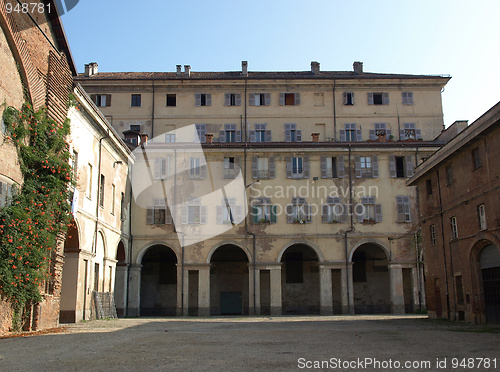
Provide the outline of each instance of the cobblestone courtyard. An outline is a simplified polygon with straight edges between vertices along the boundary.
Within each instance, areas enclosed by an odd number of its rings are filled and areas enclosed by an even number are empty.
[[[500,328],[429,320],[420,316],[335,316],[319,317],[270,317],[204,318],[146,318],[92,321],[63,327],[61,332],[25,337],[13,337],[0,340],[0,371],[76,371],[175,370],[184,371],[315,370],[322,369],[351,371],[360,370],[410,370],[415,371],[496,370],[500,370]]]

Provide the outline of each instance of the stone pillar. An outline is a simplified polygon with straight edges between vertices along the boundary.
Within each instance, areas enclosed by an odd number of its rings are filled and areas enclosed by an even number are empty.
[[[332,285],[332,281],[331,268],[320,264],[319,266],[320,282],[320,315],[333,315],[333,308]]]
[[[391,312],[394,314],[405,314],[404,299],[404,294],[403,281],[402,268],[400,264],[390,264],[388,265],[390,276]]]
[[[210,266],[209,264],[204,267],[200,267],[199,272],[199,281],[198,302],[198,316],[210,316]]]
[[[114,296],[116,307],[118,317],[122,317],[125,315],[127,292],[126,294],[127,288],[127,276],[128,264],[120,265],[119,263],[116,267],[115,279]]]
[[[260,285],[261,287],[260,280],[260,269],[255,269],[255,274],[254,272],[255,278],[255,285],[254,289],[255,307],[254,311],[255,311],[254,315],[261,315],[261,310],[260,289]]]
[[[187,315],[184,306],[186,294],[187,293],[185,290],[187,278],[183,271],[182,264],[176,264],[177,270],[176,274],[177,278],[176,293],[177,293],[176,310],[176,315],[179,316],[183,315]]]
[[[129,291],[129,295],[128,306],[126,314],[129,317],[136,317],[140,316],[140,295],[141,279],[141,275],[142,265],[138,264],[130,264]]]
[[[254,265],[249,263],[248,267],[249,291],[249,297],[248,299],[249,303],[249,307],[248,311],[249,315],[255,315],[255,308],[257,304],[255,300],[254,285],[256,285],[256,281],[258,280],[258,270],[254,270]],[[254,275],[255,277],[255,283],[254,281]]]
[[[352,263],[350,262],[347,268],[342,268],[342,288],[343,292],[342,297],[343,302],[342,303],[342,308],[343,314],[348,314],[355,315],[354,302],[354,289],[352,267]]]
[[[414,312],[419,309],[420,302],[419,289],[418,274],[418,270],[416,267],[412,267],[411,271],[412,275],[412,288],[413,302],[413,306],[412,311]]]
[[[281,265],[279,266],[269,267],[270,271],[270,286],[271,308],[270,312],[272,316],[277,316],[282,315],[282,292]]]

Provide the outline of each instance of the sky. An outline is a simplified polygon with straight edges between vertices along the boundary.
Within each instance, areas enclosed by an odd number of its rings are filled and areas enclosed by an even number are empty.
[[[500,28],[497,23],[500,13],[500,0],[421,0],[417,1],[397,0],[317,0],[309,1],[287,0],[186,0],[140,1],[80,0],[76,6],[61,17],[78,71],[83,72],[84,64],[97,61],[100,72],[135,71],[175,71],[176,65],[191,65],[192,71],[239,71],[243,60],[248,61],[248,71],[310,71],[310,61],[319,61],[323,71],[350,71],[354,61],[363,61],[365,72],[443,75],[452,76],[442,93],[444,120],[446,127],[457,120],[469,120],[470,124],[500,100]]]

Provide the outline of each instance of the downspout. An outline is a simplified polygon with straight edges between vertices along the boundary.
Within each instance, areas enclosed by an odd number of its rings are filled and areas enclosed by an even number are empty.
[[[446,290],[447,314],[447,319],[450,320],[450,309],[449,288],[448,271],[447,267],[446,254],[446,249],[444,231],[444,220],[442,202],[441,190],[440,183],[439,170],[436,171],[437,177],[439,202],[440,223],[441,225],[442,244],[444,261],[445,276]]]
[[[351,153],[352,149],[351,147],[351,143],[348,144],[349,150],[348,160],[349,180],[349,195],[350,199],[348,209],[350,205],[352,211],[348,210],[350,217],[350,228],[344,232],[345,254],[346,276],[347,303],[347,310],[349,314],[350,312],[351,305],[350,302],[349,269],[348,243],[348,233],[354,231],[353,220],[353,210],[354,212],[353,203],[352,182],[351,159]]]
[[[130,183],[130,200],[128,213],[129,227],[129,263],[127,267],[127,272],[126,295],[126,301],[125,312],[126,316],[129,316],[128,311],[129,313],[129,297],[130,277],[130,273],[132,262],[132,247],[133,243],[132,228],[132,183]],[[129,167],[129,179],[132,180],[132,171],[133,167]]]
[[[333,83],[333,116],[334,134],[334,140],[336,143],[337,139],[337,128],[336,109],[335,91],[336,89],[336,81],[334,78]]]
[[[188,315],[189,312],[185,313],[184,304],[184,295],[185,297],[184,289],[184,285],[185,281],[184,277],[185,273],[184,274],[185,262],[185,250],[184,245],[185,241],[185,237],[184,233],[177,231],[175,223],[176,219],[177,208],[174,208],[173,215],[172,217],[174,222],[173,225],[174,232],[178,234],[180,233],[182,234],[181,255],[181,316]],[[174,196],[173,205],[177,206],[177,157],[177,149],[174,149]],[[172,208],[171,211],[172,214]]]
[[[151,117],[152,115],[151,124],[151,134],[152,140],[154,137],[154,129],[155,111],[155,81],[153,77],[152,84],[152,112]]]
[[[253,300],[254,316],[257,308],[256,289],[256,285],[257,281],[256,274],[256,235],[248,230],[248,213],[246,213],[245,218],[245,230],[246,234],[252,236],[252,250],[253,290]],[[247,84],[248,80],[245,76],[244,97],[244,131],[245,129],[244,137],[245,141],[244,152],[244,184],[246,190],[247,184],[247,155],[248,139],[247,116]],[[245,202],[246,207],[248,208],[248,204],[249,203]]]

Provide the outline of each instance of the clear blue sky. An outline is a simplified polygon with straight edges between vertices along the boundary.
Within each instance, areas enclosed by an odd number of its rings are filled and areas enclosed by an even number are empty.
[[[322,70],[351,70],[353,61],[363,61],[366,72],[425,74],[448,74],[452,76],[442,95],[445,125],[449,125],[456,120],[467,120],[471,123],[500,100],[500,0],[427,0],[411,1],[403,0],[355,1],[327,0],[305,1],[290,0],[244,1],[233,0],[139,1],[81,0],[75,8],[61,17],[63,22],[77,68],[81,73],[85,63],[98,62],[100,71],[174,71],[177,64],[190,64],[193,71],[240,71],[242,60],[248,60],[249,71],[309,71],[311,60],[320,62]]]

